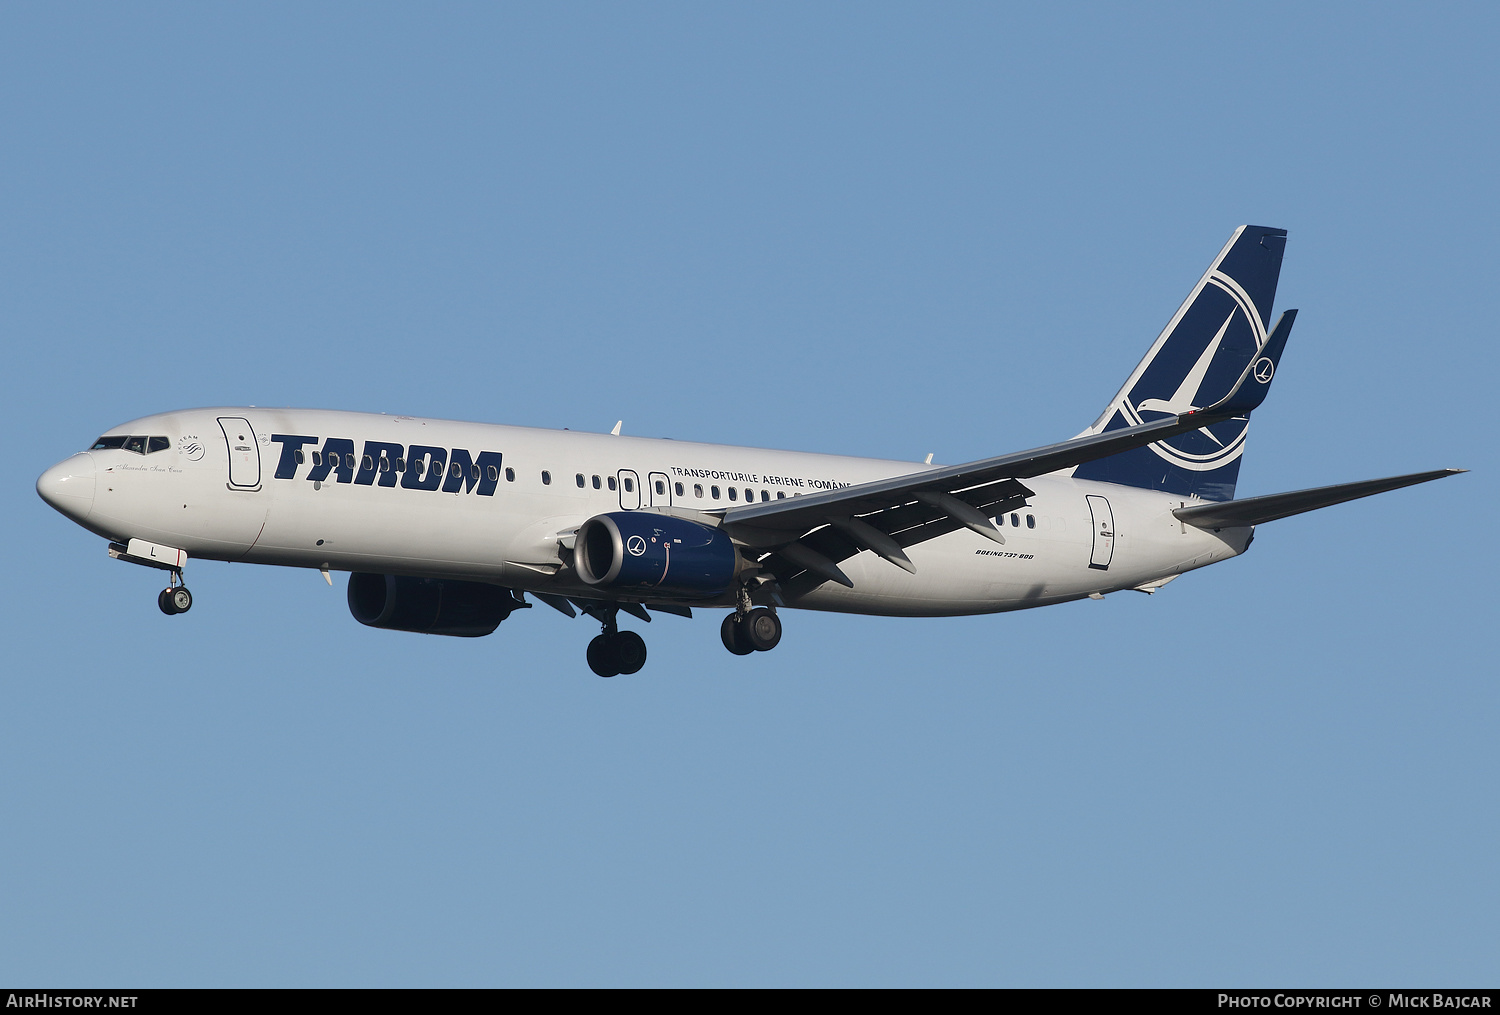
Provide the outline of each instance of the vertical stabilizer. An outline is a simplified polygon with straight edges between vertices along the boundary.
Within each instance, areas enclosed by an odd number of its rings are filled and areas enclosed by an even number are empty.
[[[1093,434],[1149,422],[1208,406],[1227,394],[1246,367],[1267,343],[1274,299],[1287,235],[1286,230],[1244,225],[1237,229],[1096,423],[1083,433]],[[1074,477],[1181,494],[1214,502],[1233,498],[1249,420],[1237,417],[1145,447],[1078,466]]]

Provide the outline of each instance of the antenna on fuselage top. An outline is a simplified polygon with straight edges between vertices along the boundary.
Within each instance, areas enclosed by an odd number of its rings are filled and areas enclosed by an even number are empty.
[[[610,433],[615,436],[620,436],[623,420],[619,420],[612,429]]]

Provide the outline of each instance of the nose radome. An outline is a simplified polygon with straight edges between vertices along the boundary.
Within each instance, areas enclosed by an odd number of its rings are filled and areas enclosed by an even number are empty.
[[[79,453],[51,467],[40,476],[36,484],[38,495],[52,507],[68,517],[78,521],[85,519],[92,509],[95,493],[96,463],[89,453]]]

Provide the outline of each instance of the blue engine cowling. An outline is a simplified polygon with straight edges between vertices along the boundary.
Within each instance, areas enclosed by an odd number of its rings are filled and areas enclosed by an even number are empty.
[[[515,609],[523,605],[508,589],[488,584],[444,579],[440,580],[383,574],[352,573],[349,580],[347,597],[351,613],[361,624],[377,628],[463,637],[476,637],[490,634]]]
[[[579,528],[575,542],[575,564],[579,575],[587,584],[602,589],[643,592],[688,597],[706,597],[720,594],[729,589],[737,568],[737,552],[731,540],[720,530],[691,521],[649,512],[615,512],[591,517]]]

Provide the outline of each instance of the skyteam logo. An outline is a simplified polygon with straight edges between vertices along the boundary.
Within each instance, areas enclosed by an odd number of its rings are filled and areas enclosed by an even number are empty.
[[[1204,408],[1225,396],[1268,339],[1263,318],[1251,297],[1233,278],[1215,269],[1204,278],[1200,291],[1192,298],[1114,407],[1128,425],[1146,423]],[[1243,451],[1249,421],[1240,417],[1150,445],[1151,451],[1162,460],[1190,471],[1202,472],[1215,470],[1239,458]],[[1258,383],[1269,383],[1275,367],[1269,359],[1261,358],[1252,374]]]

